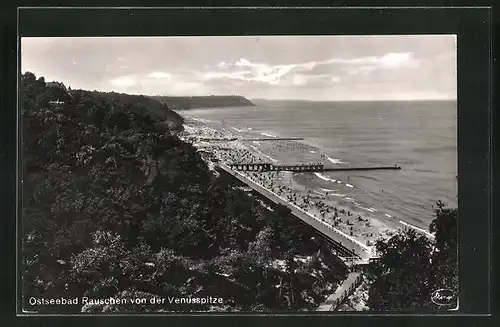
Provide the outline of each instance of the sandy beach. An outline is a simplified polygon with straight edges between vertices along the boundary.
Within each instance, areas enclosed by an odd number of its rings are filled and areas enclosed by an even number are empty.
[[[355,200],[342,193],[345,188],[356,187],[344,181],[339,181],[335,183],[325,180],[322,188],[311,188],[307,180],[322,178],[313,173],[271,172],[255,172],[247,171],[242,173],[251,179],[304,210],[349,236],[368,246],[372,246],[377,239],[390,237],[401,225],[396,222],[379,219],[375,211],[356,204]],[[324,157],[314,146],[295,141],[280,140],[272,141],[242,141],[241,138],[274,137],[265,133],[244,129],[237,129],[225,126],[219,123],[196,119],[186,119],[184,139],[189,140],[197,147],[212,153],[216,158],[226,163],[252,162],[293,163],[303,163],[332,161]],[[213,138],[218,140],[207,142],[201,139]],[[218,139],[232,139],[238,138],[234,141],[221,141]]]

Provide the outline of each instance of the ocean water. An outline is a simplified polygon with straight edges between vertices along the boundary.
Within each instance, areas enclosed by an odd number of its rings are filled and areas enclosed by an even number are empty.
[[[457,207],[457,110],[456,101],[372,102],[318,102],[296,101],[254,101],[256,107],[194,109],[182,112],[183,116],[223,122],[226,126],[286,137],[303,137],[305,143],[317,146],[320,152],[326,154],[332,163],[356,166],[383,165],[400,165],[403,169],[395,171],[331,172],[311,175],[307,182],[309,187],[319,190],[324,189],[330,183],[338,189],[337,180],[349,185],[342,190],[346,197],[357,204],[391,219],[399,219],[426,230],[433,217],[433,210],[438,199],[451,207]]]

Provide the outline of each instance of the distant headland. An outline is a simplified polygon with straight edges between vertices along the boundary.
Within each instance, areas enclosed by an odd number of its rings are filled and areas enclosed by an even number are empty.
[[[242,96],[213,96],[153,96],[153,98],[162,102],[168,105],[170,109],[177,110],[186,110],[198,108],[228,107],[256,106],[251,101]]]

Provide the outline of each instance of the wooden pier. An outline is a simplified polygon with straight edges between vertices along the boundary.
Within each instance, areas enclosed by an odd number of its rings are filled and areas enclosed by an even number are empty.
[[[235,141],[238,139],[236,138],[198,138],[199,141],[209,142],[211,141],[224,142]]]
[[[340,167],[324,168],[323,171],[359,171],[380,170],[401,170],[401,168],[398,164],[393,166],[382,166],[362,167]]]
[[[291,140],[295,140],[293,141],[300,140],[304,140],[304,138],[298,137],[291,137],[283,138],[278,137],[274,138],[244,138],[239,140],[244,141],[274,141]]]
[[[307,172],[317,172],[340,171],[357,171],[380,170],[399,170],[402,168],[398,165],[388,166],[382,166],[360,167],[325,167],[323,163],[300,164],[284,164],[262,163],[232,163],[227,165],[232,169],[240,171],[254,171],[258,172],[277,171]]]

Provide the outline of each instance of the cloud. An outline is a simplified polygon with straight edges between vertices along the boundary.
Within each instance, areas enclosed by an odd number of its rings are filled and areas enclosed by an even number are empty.
[[[205,80],[224,79],[222,78],[244,81],[252,81],[266,83],[272,85],[278,85],[284,76],[291,72],[297,65],[270,65],[265,63],[253,62],[243,58],[241,58],[234,63],[219,62],[218,66],[216,67],[223,71],[211,71],[203,75]]]
[[[251,80],[244,76],[252,73],[252,71],[248,70],[245,71],[239,71],[227,73],[228,72],[210,72],[203,74],[203,79],[205,80],[222,79],[222,78],[238,80]]]
[[[132,94],[165,95],[175,95],[179,96],[192,95],[205,95],[207,92],[207,86],[199,81],[194,80],[186,75],[177,75],[159,71],[155,71],[148,74],[136,74],[117,76],[113,78],[103,81],[99,87],[100,90],[105,91],[112,91]]]
[[[75,88],[109,90],[128,93],[185,95],[236,94],[252,97],[272,97],[317,99],[336,98],[369,98],[381,95],[392,98],[389,94],[422,95],[442,94],[448,96],[456,96],[456,38],[451,36],[429,36],[364,36],[346,37],[342,36],[266,37],[219,37],[109,38],[21,38],[21,63],[23,71],[29,70],[49,80],[61,80]]]
[[[396,68],[410,61],[411,57],[411,53],[388,53],[376,61],[382,66],[380,67],[391,68]]]
[[[292,80],[293,78],[292,83],[295,85],[301,85],[306,84],[309,79],[308,77],[300,74],[294,74]]]
[[[218,68],[223,69],[227,67],[227,63],[223,61],[219,62],[216,66]],[[205,66],[205,68],[210,68],[207,66]]]
[[[128,88],[136,84],[136,77],[134,76],[119,76],[121,77],[114,78],[110,80],[110,84],[115,87],[120,88]]]
[[[319,85],[318,81],[322,81],[325,87],[329,86],[333,83],[339,82],[342,78],[341,74],[354,75],[362,74],[367,75],[377,70],[386,69],[395,69],[404,66],[415,66],[417,62],[412,56],[411,52],[399,53],[390,52],[380,56],[370,56],[346,59],[344,58],[331,58],[319,61],[309,61],[290,64],[281,64],[273,65],[262,62],[253,62],[242,57],[233,63],[229,63],[225,61],[220,62],[215,66],[219,69],[208,72],[203,75],[203,80],[208,81],[219,79],[226,79],[251,82],[249,81],[259,82],[274,86],[299,85],[305,85],[312,84]]]
[[[173,76],[170,74],[165,72],[157,71],[155,72],[151,72],[151,73],[147,75],[147,77],[157,79],[169,79]]]

